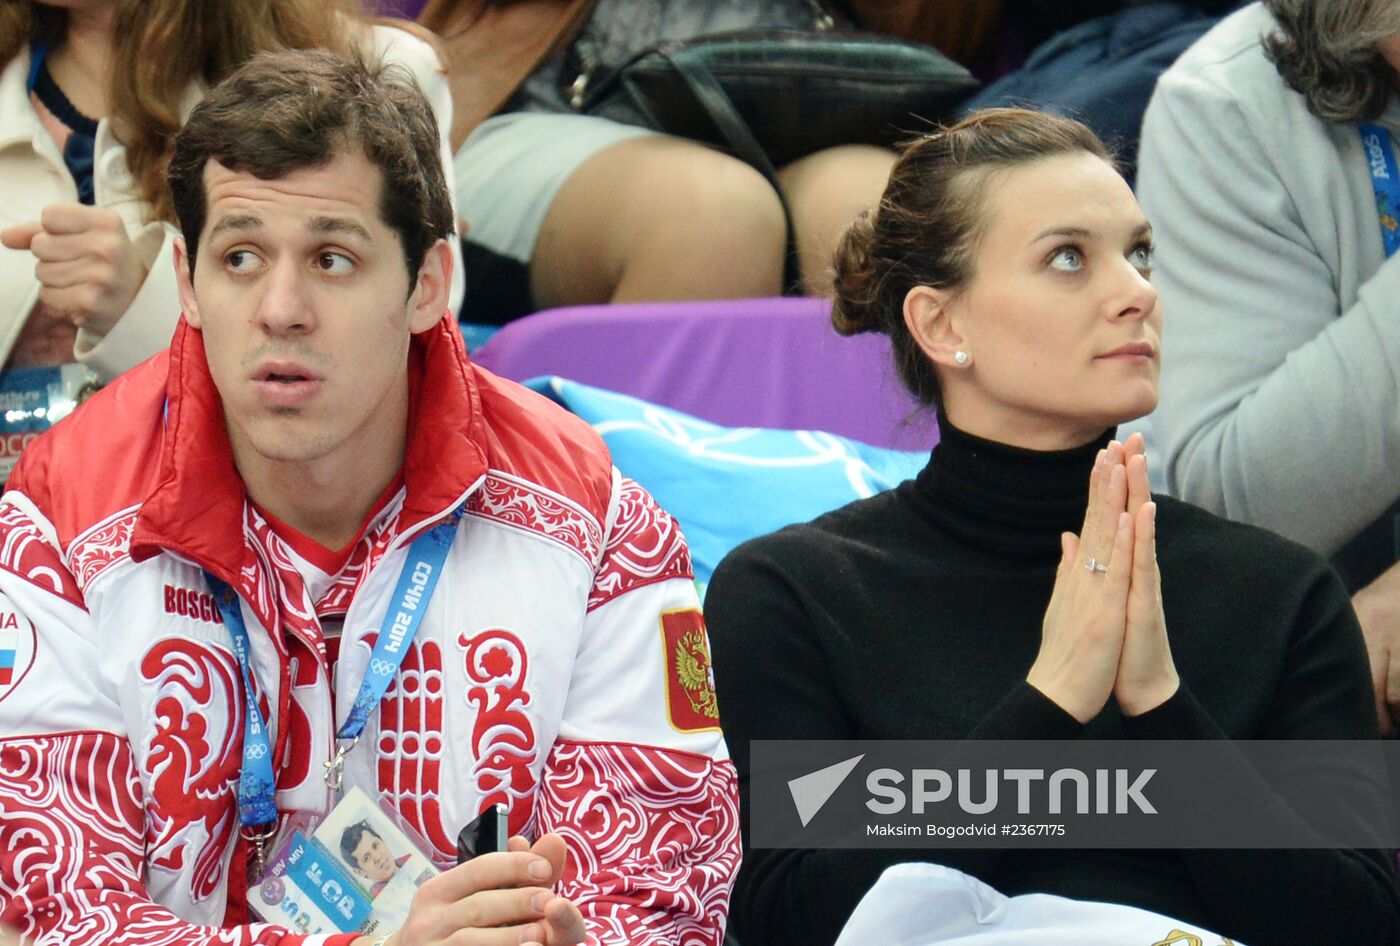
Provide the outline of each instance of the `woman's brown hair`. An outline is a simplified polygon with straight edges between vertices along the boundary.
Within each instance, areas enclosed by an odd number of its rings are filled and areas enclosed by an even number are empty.
[[[879,205],[858,218],[843,236],[834,255],[835,295],[832,318],[836,330],[845,336],[873,330],[890,336],[897,370],[904,385],[924,405],[938,406],[941,393],[935,369],[909,332],[903,318],[903,302],[910,289],[920,285],[955,291],[965,286],[973,275],[975,250],[984,222],[982,208],[991,173],[1059,154],[1088,153],[1114,164],[1113,158],[1092,131],[1079,122],[1050,113],[1022,109],[1001,108],[976,111],[956,123],[903,144]]]
[[[114,132],[127,149],[127,161],[141,197],[154,208],[154,218],[173,221],[173,210],[165,177],[173,140],[181,125],[180,107],[190,85],[198,81],[210,87],[259,51],[322,47],[346,54],[354,37],[346,25],[364,20],[360,0],[222,0],[213,3],[196,0],[113,0],[117,5],[113,26],[115,52],[111,85]],[[0,4],[0,68],[8,64],[30,41],[39,40],[52,46],[61,43],[66,32],[67,12],[21,0]]]

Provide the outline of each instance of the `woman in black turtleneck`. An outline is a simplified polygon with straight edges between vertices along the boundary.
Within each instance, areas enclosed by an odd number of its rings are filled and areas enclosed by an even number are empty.
[[[1141,437],[1112,441],[1116,424],[1148,413],[1155,405],[1161,316],[1150,278],[1150,231],[1132,195],[1094,135],[1075,122],[1038,113],[999,109],[978,114],[905,148],[877,211],[854,224],[836,255],[836,328],[889,333],[905,385],[939,413],[940,441],[923,473],[893,490],[741,546],[719,566],[707,590],[706,609],[723,721],[747,803],[750,739],[1378,739],[1365,649],[1347,595],[1324,561],[1299,546],[1175,501],[1149,497]],[[1357,850],[1249,851],[1024,850],[1020,851],[746,851],[731,910],[731,926],[745,946],[828,945],[886,866],[927,859],[965,871],[1008,895],[1036,892],[1138,905],[1255,945],[1348,939],[1366,944],[1400,942],[1400,905],[1393,852]],[[1268,817],[1297,818],[1282,805]]]

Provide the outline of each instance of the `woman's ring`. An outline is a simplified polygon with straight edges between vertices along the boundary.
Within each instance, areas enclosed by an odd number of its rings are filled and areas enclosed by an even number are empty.
[[[1095,558],[1091,556],[1086,559],[1085,565],[1086,569],[1096,573],[1104,573],[1108,571],[1108,565],[1099,561]]]

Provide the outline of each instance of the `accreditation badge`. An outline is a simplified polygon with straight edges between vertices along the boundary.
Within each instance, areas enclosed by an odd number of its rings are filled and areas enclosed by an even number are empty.
[[[44,431],[70,413],[83,400],[101,386],[99,377],[84,365],[74,363],[47,367],[15,368],[0,373],[0,480],[7,479],[24,448]]]
[[[352,787],[319,824],[306,816],[295,816],[284,832],[286,839],[275,849],[262,879],[248,890],[247,904],[264,920],[306,935],[353,933],[382,935],[399,929],[406,920],[414,894],[421,885],[439,873],[425,852],[426,845],[416,839],[388,812],[380,808],[359,787]]]

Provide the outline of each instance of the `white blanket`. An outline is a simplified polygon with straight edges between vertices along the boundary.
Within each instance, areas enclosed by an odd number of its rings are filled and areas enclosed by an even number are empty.
[[[1052,895],[1036,894],[1007,897],[978,880],[954,869],[926,863],[908,863],[889,868],[859,903],[835,946],[1048,946],[1243,946],[1219,935],[1150,911],[1121,905],[1077,900]]]

